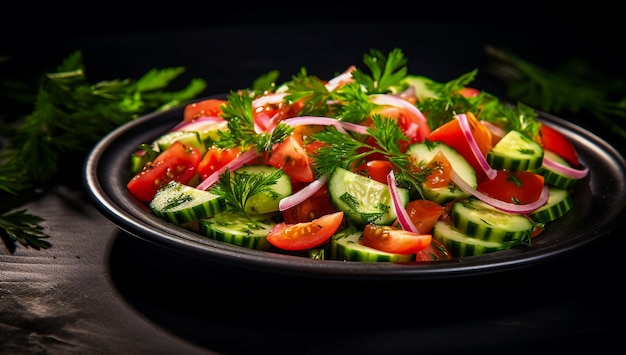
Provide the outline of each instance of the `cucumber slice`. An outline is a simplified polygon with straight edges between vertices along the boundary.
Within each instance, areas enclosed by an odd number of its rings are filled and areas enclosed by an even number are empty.
[[[459,229],[463,233],[471,237],[485,241],[502,243],[504,242],[525,241],[529,240],[532,231],[534,227],[533,221],[523,215],[507,213],[496,209],[481,201],[473,198],[471,199],[454,203],[452,207],[451,216],[455,228]]]
[[[212,239],[252,249],[268,251],[272,245],[265,239],[275,224],[268,216],[258,215],[247,216],[239,213],[227,211],[216,214],[211,218],[199,220],[199,233]]]
[[[407,262],[415,260],[415,254],[402,254],[390,253],[382,251],[363,245],[359,241],[363,232],[354,228],[349,228],[332,236],[330,241],[331,247],[330,253],[333,260],[355,261],[368,262]]]
[[[531,219],[537,222],[545,223],[553,221],[565,215],[573,206],[573,202],[569,193],[568,190],[553,187],[549,187],[549,197],[547,203],[530,214]]]
[[[149,205],[153,213],[157,216],[177,224],[183,224],[193,222],[203,218],[211,217],[225,209],[225,203],[224,199],[215,194],[173,181],[162,188],[158,190]]]
[[[505,243],[492,241],[488,241],[471,237],[449,223],[442,221],[437,221],[433,227],[432,232],[432,236],[443,243],[451,254],[457,258],[479,255],[509,249],[522,243],[517,242],[509,242]]]
[[[142,170],[147,163],[152,161],[159,155],[159,151],[154,149],[153,147],[147,144],[141,144],[135,152],[131,155],[130,164],[130,170],[132,174],[136,174]]]
[[[158,147],[159,151],[163,152],[176,141],[180,141],[185,144],[191,146],[195,147],[204,155],[207,150],[206,146],[204,142],[196,131],[172,131],[161,136],[153,143]]]
[[[557,172],[550,168],[545,166],[541,166],[536,172],[544,177],[544,183],[547,185],[562,189],[571,189],[578,180]],[[544,155],[550,159],[562,165],[568,167],[572,167],[566,160],[554,153],[550,151],[544,150]]]
[[[423,76],[415,75],[408,75],[399,82],[403,86],[413,86],[415,90],[415,93],[419,101],[430,99],[435,99],[439,97],[436,92],[430,88],[430,85],[437,84],[431,79]]]
[[[271,191],[261,193],[250,196],[246,203],[245,208],[246,213],[251,214],[264,214],[279,211],[279,203],[282,198],[292,194],[291,178],[282,170],[271,166],[259,164],[254,165],[246,165],[236,170],[236,173],[261,174],[267,176],[277,171],[281,172],[280,177],[273,186]]]
[[[495,169],[506,169],[518,171],[528,170],[532,171],[541,168],[544,152],[540,144],[534,141],[522,133],[516,130],[511,130],[488,152],[486,158],[491,167]]]
[[[477,184],[476,172],[463,156],[458,153],[455,149],[442,142],[430,142],[426,141],[424,142],[412,144],[407,150],[407,152],[413,165],[419,167],[429,167],[431,162],[439,152],[442,152],[448,160],[455,171],[462,179],[475,188]],[[472,195],[459,189],[453,182],[448,186],[436,188],[430,188],[423,185],[423,197],[443,205],[448,202],[464,199]],[[419,196],[411,196],[415,199]]]
[[[330,199],[337,210],[343,211],[348,218],[360,227],[370,223],[381,225],[390,225],[397,219],[388,185],[350,171],[342,168],[336,168],[330,176],[327,184]],[[409,193],[408,189],[402,188],[398,188],[398,194],[403,206],[406,206],[409,201]]]

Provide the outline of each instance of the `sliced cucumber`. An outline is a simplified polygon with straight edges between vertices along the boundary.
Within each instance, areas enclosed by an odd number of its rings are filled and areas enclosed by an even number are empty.
[[[568,191],[568,190],[553,187],[549,187],[549,197],[547,203],[530,214],[531,219],[537,222],[545,223],[553,221],[565,215],[573,206],[573,202]]]
[[[522,242],[507,242],[505,243],[492,241],[488,241],[471,237],[449,223],[442,221],[437,221],[433,227],[432,232],[432,236],[444,244],[453,257],[458,258],[485,254],[508,249],[518,246]]]
[[[173,181],[162,188],[158,190],[149,205],[153,213],[157,216],[177,224],[183,224],[192,222],[204,218],[210,217],[224,210],[225,206],[224,199],[215,194]]]
[[[259,164],[247,165],[236,170],[235,173],[246,173],[251,175],[256,174],[263,174],[264,176],[268,176],[273,173],[280,172],[280,176],[270,191],[259,193],[249,197],[246,203],[245,208],[246,213],[251,214],[264,214],[279,211],[279,203],[282,198],[292,194],[291,178],[282,170],[271,166]]]
[[[334,235],[331,238],[331,248],[330,253],[333,260],[355,261],[368,262],[407,262],[415,260],[415,254],[400,254],[384,252],[361,244],[359,241],[362,235],[363,231],[352,228],[347,229]]]
[[[161,136],[154,142],[160,151],[163,152],[176,141],[180,141],[185,144],[191,146],[195,147],[204,155],[207,150],[206,146],[204,142],[196,131],[173,131],[165,134]]]
[[[266,239],[266,237],[276,223],[267,216],[259,215],[254,215],[249,217],[242,214],[229,211],[225,211],[217,214],[211,218],[199,220],[199,232],[203,235],[212,239],[252,249],[261,250],[269,250],[271,245]]]
[[[422,168],[431,167],[431,162],[440,151],[449,162],[451,166],[458,175],[471,186],[475,188],[477,184],[476,172],[468,162],[453,148],[442,142],[430,142],[427,141],[413,144],[406,150],[413,165]],[[459,200],[470,197],[471,195],[459,189],[454,183],[450,183],[448,186],[435,188],[423,187],[424,198],[434,201],[442,205],[453,200]],[[411,196],[415,199],[419,196]]]
[[[408,75],[400,81],[400,85],[412,86],[415,90],[415,94],[420,102],[421,101],[433,98],[438,98],[437,94],[434,90],[430,88],[430,85],[435,84],[433,80],[427,77],[416,75]]]
[[[536,172],[544,177],[544,181],[547,185],[562,189],[569,189],[574,186],[577,181],[577,179],[564,175],[550,168],[545,166],[541,166]],[[566,160],[554,153],[550,151],[544,150],[544,156],[547,157],[553,161],[567,167],[572,167]]]
[[[530,219],[522,215],[507,213],[496,209],[479,200],[471,199],[454,203],[452,207],[451,216],[454,226],[462,232],[474,238],[486,241],[499,243],[517,241],[528,241],[535,224]]]
[[[356,224],[360,226],[370,223],[381,225],[391,225],[397,218],[393,205],[391,194],[388,185],[350,171],[342,168],[336,168],[330,176],[328,183],[328,190],[331,201],[337,210],[343,211],[348,218]],[[398,194],[403,206],[406,206],[409,201],[409,193],[408,189],[398,188]]]
[[[540,144],[534,141],[522,133],[516,130],[512,130],[507,133],[502,138],[487,154],[486,158],[491,167],[495,169],[507,169],[516,171],[531,170],[535,170],[541,168],[544,152]]]
[[[136,174],[142,170],[147,163],[152,161],[159,155],[159,151],[154,149],[155,148],[147,144],[141,144],[135,152],[131,155],[130,164],[130,170],[132,174]]]

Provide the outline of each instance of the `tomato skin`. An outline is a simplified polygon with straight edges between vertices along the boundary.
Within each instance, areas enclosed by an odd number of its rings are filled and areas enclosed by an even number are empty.
[[[422,199],[413,200],[408,203],[405,208],[411,220],[419,232],[420,233],[430,233],[434,225],[444,213],[445,211],[444,207],[433,201]]]
[[[580,164],[577,152],[571,141],[560,132],[553,128],[542,124],[540,130],[540,142],[545,150],[551,151],[564,159],[574,167],[579,167]]]
[[[473,152],[463,132],[457,119],[453,119],[433,130],[427,138],[430,141],[440,141],[456,149],[458,153],[462,155],[474,169],[478,177],[481,178],[486,176]],[[485,155],[493,148],[491,133],[483,124],[479,122],[471,112],[466,113],[469,125],[480,151]]]
[[[477,190],[486,194],[492,197],[509,203],[524,204],[535,202],[541,194],[544,184],[544,179],[541,175],[527,171],[512,171],[504,169],[497,171],[495,179],[484,179],[477,185]]]
[[[359,173],[361,172],[372,179],[382,183],[387,184],[387,176],[393,168],[391,162],[385,159],[379,160],[371,160],[360,166],[355,169],[355,172]]]
[[[475,97],[479,95],[481,92],[481,91],[475,88],[471,87],[465,87],[463,88],[458,90],[457,93],[458,93],[464,97],[467,98]]]
[[[416,261],[431,261],[446,260],[454,258],[453,257],[445,245],[439,240],[433,237],[429,246],[419,251],[416,255]]]
[[[430,188],[438,188],[442,187],[449,186],[452,180],[451,176],[452,170],[452,166],[448,160],[442,152],[437,152],[433,159],[429,163],[427,167],[431,168],[431,172],[426,178],[425,185]]]
[[[392,253],[407,254],[414,254],[430,245],[432,237],[430,234],[419,234],[404,230],[395,228],[391,226],[384,226],[372,224],[367,224],[364,229],[364,233],[360,241],[363,245],[383,251]]]
[[[221,105],[228,102],[227,100],[217,99],[208,99],[197,102],[189,104],[185,107],[183,115],[184,121],[192,121],[200,117],[207,116],[219,116],[222,112]]]
[[[196,175],[198,166],[202,158],[201,152],[195,147],[177,141],[164,151],[159,154],[151,163],[149,163],[128,182],[127,187],[132,194],[142,201],[147,202],[151,201],[158,189],[165,186],[171,181],[177,181],[186,184]]]
[[[307,151],[303,146],[300,136],[292,134],[276,146],[267,161],[267,164],[284,170],[285,172],[292,180],[300,182],[312,182],[316,178],[312,166],[312,158],[308,155]]]
[[[301,223],[302,222],[308,222],[321,217],[327,214],[333,213],[338,211],[331,204],[326,185],[309,198],[301,203],[293,207],[283,211],[283,217],[285,222],[289,224]]]
[[[293,224],[289,224],[284,222],[276,224],[272,229],[266,238],[273,246],[286,250],[304,250],[314,248],[322,245],[328,242],[332,236],[339,228],[343,221],[344,213],[340,211],[334,213],[325,215],[312,221]]]
[[[236,158],[241,154],[241,150],[239,147],[229,148],[224,148],[212,147],[207,150],[198,166],[198,172],[203,180],[205,179],[228,163]]]

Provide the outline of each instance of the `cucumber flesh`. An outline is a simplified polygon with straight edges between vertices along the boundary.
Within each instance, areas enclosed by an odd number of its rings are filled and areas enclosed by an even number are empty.
[[[264,214],[279,211],[279,203],[282,198],[292,194],[291,178],[282,170],[268,165],[255,164],[253,165],[246,165],[236,170],[235,173],[262,174],[267,176],[277,171],[281,172],[280,176],[273,186],[271,191],[259,193],[252,196],[247,200],[245,207],[246,214]]]
[[[477,199],[470,199],[465,201],[455,202],[452,207],[451,216],[455,228],[459,229],[463,233],[471,237],[482,240],[492,242],[524,242],[529,240],[535,224],[528,218],[522,215],[507,213],[496,209]]]
[[[173,181],[162,188],[158,190],[149,205],[150,208],[155,215],[176,224],[183,224],[193,222],[203,218],[211,217],[225,209],[225,202],[223,198],[215,194]]]
[[[160,136],[154,143],[158,148],[159,151],[163,152],[176,141],[180,141],[185,144],[197,148],[201,154],[205,154],[207,150],[206,146],[204,142],[196,131],[173,131]]]
[[[328,181],[328,190],[331,201],[337,210],[343,211],[348,219],[361,227],[369,223],[381,225],[391,225],[397,218],[393,205],[391,194],[388,185],[350,171],[342,168],[335,168]],[[402,188],[398,188],[398,194],[403,206],[406,206],[409,201],[409,193],[408,189]]]
[[[573,206],[573,202],[569,193],[568,190],[553,187],[549,187],[549,198],[545,205],[539,208],[530,214],[530,218],[536,222],[545,223],[551,222],[565,215]]]
[[[225,211],[217,214],[211,218],[199,220],[199,232],[203,235],[212,239],[252,249],[268,251],[272,245],[265,239],[275,224],[275,222],[267,216],[259,215],[247,216],[243,214],[229,211]]]
[[[368,262],[407,262],[415,260],[415,254],[401,254],[384,252],[361,244],[359,240],[364,232],[353,228],[347,228],[347,229],[334,235],[331,238],[331,248],[330,253],[333,260],[355,261]]]
[[[485,254],[503,250],[506,250],[521,244],[513,242],[504,243],[484,240],[471,237],[449,223],[442,221],[437,221],[433,227],[432,232],[432,236],[443,243],[453,257],[458,258]]]
[[[486,160],[493,169],[507,169],[517,171],[531,170],[532,171],[540,168],[543,160],[544,151],[541,145],[517,130],[511,130],[505,134],[502,138],[487,154]]]
[[[477,187],[477,181],[476,172],[463,156],[458,153],[455,149],[442,142],[432,142],[427,141],[413,144],[407,149],[407,153],[410,157],[412,164],[416,167],[423,168],[430,167],[431,163],[439,152],[443,153],[456,173],[465,181],[474,188]],[[472,195],[459,189],[452,181],[448,186],[432,188],[423,185],[423,192],[424,198],[438,203],[442,205],[448,202],[464,199]],[[415,199],[419,196],[411,196]]]

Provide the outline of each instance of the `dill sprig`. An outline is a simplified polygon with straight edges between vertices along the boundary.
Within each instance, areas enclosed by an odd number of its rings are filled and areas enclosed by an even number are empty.
[[[259,194],[268,194],[274,199],[278,196],[273,187],[284,172],[279,169],[275,169],[268,174],[260,173],[252,174],[246,171],[237,170],[233,172],[227,169],[219,178],[217,182],[211,187],[209,191],[224,198],[229,209],[248,216],[245,208],[247,203],[252,196]]]
[[[8,94],[1,94],[5,98],[21,99],[16,104],[24,105],[24,98],[31,97],[32,112],[22,115],[0,113],[2,124],[0,143],[0,192],[7,195],[2,197],[3,203],[0,218],[0,229],[12,239],[24,245],[39,249],[49,247],[50,243],[40,240],[48,237],[38,225],[43,219],[20,210],[9,214],[5,212],[21,203],[26,192],[37,187],[47,188],[53,183],[59,172],[59,165],[65,157],[84,154],[107,133],[121,125],[149,112],[164,110],[187,102],[198,96],[207,87],[203,79],[192,79],[188,85],[177,91],[167,90],[173,81],[186,70],[182,67],[154,69],[137,79],[119,79],[94,83],[88,82],[81,51],[76,51],[65,58],[55,71],[44,75],[35,87],[36,93],[19,95],[14,92],[15,88],[30,88],[30,86],[8,81],[0,82],[0,90],[12,91]]]

